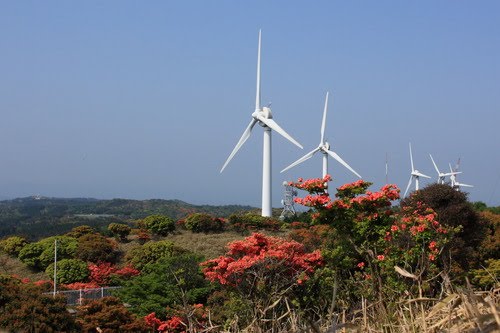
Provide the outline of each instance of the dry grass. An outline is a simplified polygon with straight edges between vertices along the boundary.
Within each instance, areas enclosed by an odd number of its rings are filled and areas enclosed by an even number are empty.
[[[359,311],[359,315],[349,322],[338,323],[329,327],[324,326],[322,332],[335,333],[359,333],[364,332],[373,333],[483,333],[500,332],[500,316],[499,312],[500,294],[500,289],[487,292],[473,292],[471,289],[451,294],[441,300],[423,299],[409,299],[401,302],[395,314],[396,319],[391,321],[377,313],[375,305],[363,303],[363,308]]]
[[[18,259],[10,256],[4,253],[0,252],[0,274],[13,275],[18,276],[22,278],[28,278],[32,281],[44,280],[51,279],[43,272],[36,272],[30,269],[23,263]]]

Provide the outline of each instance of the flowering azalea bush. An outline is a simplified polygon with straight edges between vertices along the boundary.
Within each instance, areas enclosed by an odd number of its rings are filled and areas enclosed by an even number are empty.
[[[389,184],[374,192],[368,190],[371,183],[361,180],[340,186],[334,196],[327,192],[327,183],[332,177],[327,177],[308,180],[300,179],[289,184],[310,193],[304,197],[295,199],[295,202],[313,208],[312,216],[313,224],[330,226],[334,230],[331,239],[322,245],[322,250],[327,266],[336,271],[337,278],[343,280],[347,299],[355,300],[361,295],[378,298],[382,304],[387,295],[405,290],[411,291],[415,281],[427,281],[438,272],[437,262],[441,251],[448,241],[452,231],[440,224],[434,211],[422,204],[418,209],[396,208],[391,203],[399,198],[399,190],[396,185]],[[432,290],[428,282],[428,292]]]
[[[301,244],[295,241],[255,233],[243,240],[230,243],[226,255],[202,263],[203,273],[208,280],[219,283],[221,287],[234,291],[251,304],[252,318],[256,318],[258,322],[263,322],[267,318],[279,318],[286,313],[297,292],[323,263],[323,259],[319,250],[311,252],[306,252],[305,247]],[[272,330],[275,328],[267,325],[264,330]],[[273,325],[277,325],[279,321],[275,321]]]
[[[207,314],[203,304],[195,304],[187,306],[185,309],[175,309],[177,310],[167,309],[167,317],[163,321],[157,317],[155,311],[144,317],[145,323],[156,332],[167,333],[176,333],[195,332],[202,331],[207,328]]]

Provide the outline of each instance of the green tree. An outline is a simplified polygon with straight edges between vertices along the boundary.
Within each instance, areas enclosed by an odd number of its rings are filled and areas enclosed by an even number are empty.
[[[82,225],[75,227],[69,232],[65,235],[67,236],[75,238],[79,238],[84,235],[90,234],[94,234],[96,231],[95,229],[90,226],[86,225]]]
[[[208,214],[204,213],[193,213],[186,218],[184,224],[186,229],[191,231],[195,233],[204,232],[219,232],[223,231],[224,225],[223,220],[218,218],[214,218],[214,217]]]
[[[55,236],[40,240],[39,242],[29,244],[23,247],[19,253],[18,258],[29,267],[40,270],[45,270],[47,266],[54,261],[55,244],[55,240],[57,240],[57,255],[58,259],[65,259],[74,258],[78,246],[78,242],[75,238],[66,236]]]
[[[171,218],[167,216],[163,215],[151,215],[143,219],[143,222],[147,229],[151,230],[152,233],[162,236],[165,236],[171,233],[175,230],[175,221]]]
[[[210,288],[208,282],[204,279],[199,267],[202,257],[191,253],[186,253],[175,256],[164,257],[155,263],[151,263],[145,266],[140,276],[135,277],[126,283],[118,292],[118,297],[124,302],[131,305],[131,311],[139,315],[144,316],[152,312],[164,315],[166,307],[184,307],[194,303],[203,303],[208,295]]]
[[[153,241],[146,242],[144,245],[136,247],[129,252],[127,259],[132,265],[134,267],[141,270],[147,265],[152,264],[163,258],[166,258],[178,255],[187,251],[178,247],[171,241],[164,240],[155,242]]]
[[[77,259],[78,258],[84,261],[96,263],[99,262],[114,262],[118,256],[118,252],[116,250],[116,245],[105,237],[100,234],[85,234],[78,239]]]
[[[113,223],[109,224],[108,229],[116,238],[122,241],[126,240],[131,231],[131,229],[128,225],[119,223]]]
[[[89,270],[86,263],[84,261],[77,259],[63,259],[57,262],[57,270],[56,275],[58,283],[67,284],[77,282],[83,282],[88,278],[89,274]],[[54,274],[54,262],[47,267],[46,271],[45,271],[49,278],[53,278]]]
[[[28,244],[27,240],[23,237],[17,236],[12,236],[6,239],[5,239],[0,242],[0,249],[1,249],[9,255],[17,257],[17,256],[23,247]]]

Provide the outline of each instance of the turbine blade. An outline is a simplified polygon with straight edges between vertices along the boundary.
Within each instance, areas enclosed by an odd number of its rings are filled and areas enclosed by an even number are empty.
[[[410,158],[411,164],[411,168],[412,172],[414,171],[414,167],[412,153],[411,143],[409,143]]]
[[[436,171],[437,171],[438,175],[441,174],[434,160],[433,159],[432,155],[430,154],[429,154],[431,159]]]
[[[353,173],[360,178],[362,178],[361,175],[360,175],[345,162],[339,155],[332,151],[326,149],[323,151],[325,151],[332,157]]]
[[[257,71],[256,95],[256,102],[255,110],[260,110],[261,106],[261,77],[260,79],[261,69],[261,30],[259,30],[258,47]]]
[[[414,176],[410,176],[410,178],[408,184],[404,193],[403,198],[407,196],[406,195],[411,185],[411,184],[413,177]]]
[[[428,178],[430,179],[431,177],[426,175],[419,172],[415,172],[414,175],[420,177]]]
[[[302,149],[303,149],[303,146],[294,139],[285,131],[272,119],[267,118],[263,117],[259,114],[257,117],[259,121],[260,121],[273,130],[277,132],[285,138],[294,144]]]
[[[457,185],[465,187],[473,187],[475,186],[461,183],[457,183]]]
[[[252,119],[250,123],[245,130],[242,135],[238,142],[231,153],[226,161],[220,171],[221,174],[225,168],[237,152],[250,136],[252,129],[258,121],[256,119]]]
[[[442,176],[450,176],[462,173],[463,172],[451,172],[447,173],[443,173]]]
[[[318,151],[319,151],[319,147],[318,147],[297,160],[282,170],[281,173],[282,173],[305,161],[309,159]]]
[[[326,120],[328,105],[329,92],[327,92],[326,95],[324,110],[323,115],[321,129],[321,137],[320,144],[323,145],[324,143],[324,137],[326,124]]]

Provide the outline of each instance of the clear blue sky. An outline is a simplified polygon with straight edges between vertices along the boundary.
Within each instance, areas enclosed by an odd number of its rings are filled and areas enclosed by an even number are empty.
[[[305,147],[302,151],[274,133],[273,138],[273,206],[280,207],[283,180],[317,177],[321,175],[321,157],[317,156],[284,174],[278,172],[317,145],[325,93],[330,90],[331,100],[327,123],[327,137],[334,150],[377,189],[385,183],[385,155],[389,156],[389,182],[398,184],[404,192],[410,169],[408,144],[411,140],[417,169],[435,178],[435,172],[429,157],[430,152],[442,170],[461,157],[459,181],[476,186],[468,190],[470,199],[500,206],[500,1],[204,1],[3,1],[0,13],[0,199],[37,194],[60,197],[133,198],[179,199],[196,204],[248,204],[260,207],[262,130],[259,126],[222,175],[218,172],[248,123],[254,108],[257,42],[258,30],[262,28],[262,102],[272,102],[274,119]],[[334,161],[329,162],[334,186],[355,180],[354,176]]]

